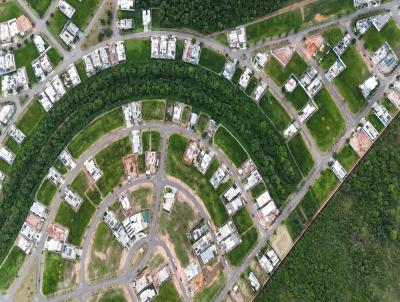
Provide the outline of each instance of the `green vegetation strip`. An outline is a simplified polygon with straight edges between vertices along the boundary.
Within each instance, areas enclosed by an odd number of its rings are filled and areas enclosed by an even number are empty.
[[[3,197],[0,202],[0,235],[0,262],[11,247],[28,212],[35,194],[43,178],[62,150],[73,137],[101,114],[117,107],[121,113],[120,106],[129,100],[146,99],[153,97],[167,97],[176,100],[183,100],[197,112],[204,111],[211,115],[218,123],[224,123],[252,156],[274,199],[283,201],[292,192],[296,189],[301,177],[280,135],[265,118],[254,102],[241,93],[227,81],[204,69],[175,61],[142,61],[140,65],[128,60],[126,63],[105,71],[85,81],[65,95],[38,124],[27,138],[9,171],[9,177],[3,188]],[[13,204],[14,211],[9,211],[9,204]],[[251,143],[257,140],[257,144]]]

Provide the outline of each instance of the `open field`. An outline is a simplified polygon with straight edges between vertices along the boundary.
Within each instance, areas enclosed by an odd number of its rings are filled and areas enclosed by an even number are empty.
[[[234,216],[232,217],[237,230],[238,230],[239,234],[241,235],[247,231],[249,229],[254,226],[253,223],[252,219],[246,207],[244,207],[237,212],[236,212]]]
[[[43,108],[40,104],[37,99],[34,99],[27,107],[23,114],[21,116],[16,123],[16,126],[23,132],[27,135],[29,135],[35,128],[40,121],[45,115],[46,113]]]
[[[314,161],[312,156],[310,152],[301,135],[299,134],[298,134],[290,140],[288,144],[289,148],[299,167],[301,171],[304,175],[308,175],[308,174],[312,169],[314,166]]]
[[[7,1],[9,2],[4,2],[0,3],[0,22],[5,22],[9,21],[9,20],[20,16],[21,14],[22,16],[22,11],[21,9],[16,2],[17,1]]]
[[[246,27],[246,31],[248,42],[252,43],[269,38],[276,36],[281,36],[287,33],[298,30],[302,25],[302,18],[300,10],[293,10],[267,19],[262,21],[251,24]]]
[[[335,187],[338,183],[339,181],[336,177],[331,169],[327,168],[327,169],[323,171],[317,180],[311,188],[311,190],[318,203],[321,204],[325,201],[329,194]]]
[[[14,246],[10,252],[4,263],[0,266],[0,291],[7,290],[17,276],[20,269],[25,259],[25,254],[18,246]]]
[[[254,247],[257,243],[258,239],[258,234],[257,229],[253,227],[241,236],[242,242],[226,255],[226,256],[228,260],[231,265],[236,266],[240,265],[247,255]]]
[[[161,214],[159,227],[163,235],[168,235],[169,239],[172,243],[174,247],[174,252],[182,266],[185,267],[189,264],[190,260],[191,246],[189,241],[186,236],[186,234],[190,229],[193,224],[196,217],[194,211],[187,203],[176,201],[170,214],[163,212]]]
[[[397,256],[399,246],[397,226],[400,213],[398,199],[400,191],[398,172],[390,168],[399,164],[398,152],[400,145],[400,121],[398,118],[376,143],[343,185],[297,245],[291,254],[273,275],[270,281],[255,301],[274,302],[292,301],[294,296],[301,301],[312,301],[316,298],[320,301],[397,301],[399,296],[398,272],[400,271],[400,260]],[[388,185],[394,190],[389,193]]]
[[[353,166],[358,159],[358,155],[357,154],[350,146],[351,145],[346,145],[338,152],[337,156],[337,159],[347,171]]]
[[[51,204],[52,200],[57,192],[57,187],[55,186],[46,178],[43,182],[38,191],[36,195],[36,197],[39,201],[48,206]]]
[[[175,134],[170,137],[167,157],[166,168],[167,173],[172,176],[180,179],[194,190],[202,200],[216,226],[221,226],[228,218],[228,214],[220,198],[219,194],[222,193],[216,191],[205,177],[193,167],[188,165],[183,162],[183,156],[188,140],[187,138]],[[223,188],[219,188],[219,191]]]
[[[290,116],[278,101],[272,94],[269,90],[261,99],[259,103],[260,108],[264,111],[266,115],[270,118],[272,122],[277,128],[280,131],[284,130],[291,120]]]
[[[169,280],[160,286],[158,294],[153,300],[155,302],[166,302],[164,301],[173,302],[178,302],[182,301],[179,295],[179,294],[171,280]]]
[[[124,125],[124,119],[123,114],[121,108],[117,108],[101,116],[96,119],[74,137],[68,147],[71,154],[74,158],[78,158],[95,142],[101,137],[106,134]]]
[[[362,37],[364,43],[364,47],[372,53],[382,46],[385,41],[388,42],[392,49],[396,49],[400,44],[400,30],[398,25],[395,20],[391,19],[384,27],[379,33],[373,25]]]
[[[246,152],[240,144],[231,134],[228,130],[222,126],[220,126],[214,136],[213,141],[235,165],[236,167],[240,167],[242,163],[248,159],[248,156]]]
[[[323,36],[326,42],[327,42],[332,46],[330,47],[334,47],[343,37],[344,36],[342,31],[340,27],[336,26],[323,31]],[[349,0],[345,0],[347,1]]]
[[[73,191],[82,197],[84,196],[86,191],[88,187],[87,179],[84,173],[85,172],[80,172],[74,180],[72,181],[71,186]]]
[[[321,151],[328,151],[330,147],[334,144],[340,136],[344,130],[345,126],[345,122],[339,110],[326,88],[323,88],[317,95],[314,100],[319,109],[307,120],[306,124]]]
[[[349,48],[342,57],[342,59],[348,68],[342,72],[334,81],[334,83],[345,100],[347,102],[350,109],[353,113],[360,111],[365,104],[364,99],[358,87],[363,81],[367,79],[370,74],[368,69],[354,45],[349,47]],[[355,74],[354,70],[358,70]]]
[[[222,54],[220,54],[215,51],[205,47],[203,47],[201,51],[201,55],[200,59],[199,64],[219,74],[222,70],[226,60],[225,56]]]
[[[132,146],[131,145],[131,141],[129,135],[111,144],[99,152],[95,157],[97,163],[99,168],[103,174],[101,178],[97,181],[97,185],[104,197],[114,189],[121,181],[124,176],[124,168],[122,159],[126,156],[131,153]]]
[[[91,247],[91,252],[90,261],[88,266],[89,280],[95,280],[100,279],[113,274],[117,272],[119,268],[122,254],[124,248],[118,242],[114,237],[112,232],[108,226],[102,221],[98,226],[98,227],[94,236],[93,243]]]
[[[304,107],[309,100],[309,97],[304,90],[299,84],[294,90],[293,92],[285,94],[288,99],[292,104],[296,110],[299,110]]]
[[[85,198],[83,198],[83,201],[78,211],[79,212],[75,212],[70,205],[69,206],[66,202],[62,202],[57,212],[55,220],[56,222],[69,228],[70,232],[68,237],[68,241],[76,246],[80,246],[87,227],[95,211],[95,207]]]
[[[150,39],[142,39],[144,40],[136,39],[131,39],[133,40],[129,40],[125,41],[125,47],[127,60],[137,61],[148,60],[149,60],[151,51],[151,43]]]
[[[144,121],[149,121],[156,120],[161,121],[165,119],[165,101],[163,100],[147,100],[142,102],[142,117]]]
[[[21,47],[16,49],[14,52],[16,68],[21,68],[19,67],[25,66],[26,68],[26,72],[29,80],[29,84],[32,84],[37,82],[36,77],[35,77],[31,63],[35,59],[39,56],[39,54],[33,42],[31,41],[25,40],[28,41],[28,42],[21,45]]]
[[[150,188],[144,187],[146,188],[141,188],[130,192],[130,196],[132,200],[135,207],[139,207],[142,209],[150,208],[149,207],[149,205],[152,191]]]
[[[354,5],[352,0],[320,0],[313,2],[304,6],[304,15],[305,21],[315,23],[319,23],[327,19],[331,19],[335,17],[339,17],[343,15],[348,14],[354,11]]]
[[[265,72],[271,77],[278,86],[282,87],[292,73],[299,77],[302,75],[307,68],[307,64],[300,56],[296,51],[288,64],[284,68],[276,59],[271,57],[268,61],[264,68]]]
[[[50,295],[55,293],[63,289],[71,288],[75,283],[76,277],[75,266],[74,262],[62,259],[59,254],[46,252],[44,257],[45,257],[44,269],[43,272],[42,291],[44,295]]]

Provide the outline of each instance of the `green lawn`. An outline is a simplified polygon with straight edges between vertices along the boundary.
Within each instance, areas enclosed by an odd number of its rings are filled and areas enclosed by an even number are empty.
[[[53,165],[58,171],[64,175],[68,172],[68,170],[65,166],[58,157],[57,159],[54,163]]]
[[[87,180],[85,174],[82,172],[81,171],[73,181],[72,180],[71,186],[73,191],[78,194],[82,197],[84,196],[88,186]]]
[[[78,211],[79,212],[75,212],[70,205],[69,206],[66,202],[62,202],[57,212],[55,220],[56,222],[69,228],[70,232],[68,238],[68,242],[77,246],[81,245],[84,234],[89,223],[95,211],[95,207],[85,198],[84,199]]]
[[[270,118],[272,122],[277,128],[280,131],[284,130],[287,126],[290,123],[291,119],[289,115],[286,111],[272,94],[269,90],[261,99],[259,103],[259,105],[266,115]]]
[[[322,55],[321,59],[320,64],[324,71],[328,71],[329,69],[335,62],[338,58],[336,54],[334,53],[332,49],[326,47],[325,50],[327,51]]]
[[[286,96],[295,108],[297,110],[299,110],[304,107],[309,100],[309,97],[304,90],[299,84],[294,90],[294,91],[290,93],[286,93]]]
[[[164,301],[173,302],[178,302],[182,301],[177,290],[176,290],[175,286],[171,280],[168,280],[160,286],[158,293],[158,295],[151,301],[158,302],[166,302]]]
[[[131,200],[135,203],[135,206],[139,206],[142,210],[143,209],[149,208],[149,199],[151,195],[152,192],[150,188],[142,188],[135,190],[130,193]]]
[[[220,188],[216,191],[205,177],[193,167],[188,165],[183,162],[183,155],[187,144],[189,140],[182,136],[175,134],[170,137],[169,141],[166,168],[168,174],[181,180],[194,190],[202,200],[210,215],[212,220],[217,227],[220,226],[226,222],[228,218],[228,214],[219,196],[224,188]]]
[[[25,258],[25,254],[19,247],[15,246],[11,249],[10,253],[3,264],[1,265],[0,270],[0,291],[7,290],[17,276],[20,269],[24,262]]]
[[[63,56],[54,48],[50,48],[47,52],[47,54],[49,58],[52,63],[53,67],[59,66],[57,65],[63,60]]]
[[[237,266],[241,264],[247,255],[254,247],[257,243],[258,239],[258,234],[257,230],[253,227],[252,229],[248,230],[245,234],[241,236],[242,242],[226,255],[227,258],[230,264],[234,266]]]
[[[271,57],[268,61],[264,69],[269,76],[273,79],[278,86],[283,86],[284,84],[292,73],[299,77],[304,73],[308,66],[306,62],[300,57],[297,52],[295,52],[286,67],[283,67],[276,59]]]
[[[213,36],[213,38],[222,44],[226,46],[228,46],[227,34],[224,32],[222,32],[215,36]]]
[[[299,9],[284,13],[250,25],[246,26],[246,31],[248,42],[252,43],[268,38],[282,35],[293,31],[297,31],[302,25],[302,18],[301,13]]]
[[[307,22],[319,23],[327,18],[332,18],[336,16],[341,16],[350,13],[354,11],[354,6],[352,0],[320,0],[313,2],[304,6],[304,17]],[[315,17],[317,14],[322,15],[323,19],[322,20]]]
[[[186,105],[185,104],[183,111],[181,121],[181,125],[186,126],[190,120],[191,112],[191,107]]]
[[[342,72],[334,81],[334,83],[345,100],[348,104],[350,110],[354,113],[358,112],[364,107],[365,103],[364,99],[359,89],[359,85],[369,77],[370,73],[367,67],[360,56],[355,46],[352,44],[342,57],[342,59],[348,68]],[[356,70],[358,72],[353,72]]]
[[[254,77],[253,76],[250,80],[250,81],[246,89],[245,88],[245,92],[248,96],[252,96],[251,95],[253,91],[256,87],[258,83],[257,79]]]
[[[251,194],[253,198],[256,198],[262,194],[267,188],[264,182],[260,182],[260,183],[256,185],[256,186],[251,189]]]
[[[238,83],[243,72],[244,72],[241,67],[237,66],[237,67],[233,76],[231,80],[233,84],[238,84]]]
[[[224,286],[225,282],[225,277],[222,271],[221,273],[220,271],[217,281],[213,283],[209,286],[203,290],[194,297],[194,302],[207,302],[212,301],[220,289]]]
[[[318,209],[319,207],[320,206],[310,190],[305,194],[299,205],[303,211],[306,216],[310,219],[311,219]]]
[[[344,130],[345,126],[345,122],[340,112],[332,98],[326,88],[323,88],[317,95],[314,100],[319,109],[307,120],[306,124],[318,146],[322,151],[328,151],[331,146],[335,143],[340,136]]]
[[[236,167],[240,167],[242,163],[248,159],[248,156],[246,152],[240,144],[235,138],[227,129],[222,126],[220,126],[214,136],[213,141],[224,153],[236,166]]]
[[[85,70],[84,64],[82,60],[78,60],[75,64],[77,71],[82,82],[85,80],[89,79],[88,78],[87,74]]]
[[[156,30],[160,29],[161,25],[161,22],[160,9],[152,9],[151,12],[152,20],[152,24],[151,26],[152,30]]]
[[[346,145],[338,152],[336,157],[337,159],[348,172],[351,168],[359,158],[357,154],[350,146],[351,145]]]
[[[343,37],[343,33],[340,27],[336,26],[328,29],[323,32],[323,37],[324,37],[326,42],[328,42],[333,48]]]
[[[392,48],[395,49],[399,46],[400,42],[400,30],[395,20],[391,19],[384,27],[379,33],[375,27],[371,26],[371,27],[362,37],[364,43],[364,47],[368,49],[372,53],[382,46],[386,40]]]
[[[321,205],[326,199],[329,195],[329,194],[335,187],[338,183],[339,182],[332,170],[328,168],[322,172],[320,176],[315,183],[311,188],[311,190],[315,198],[318,203],[318,205]]]
[[[385,97],[380,103],[386,108],[391,116],[393,116],[398,110],[396,106],[387,98]]]
[[[4,140],[3,145],[7,147],[9,149],[15,154],[17,154],[21,147],[11,136],[7,135],[5,139]]]
[[[0,171],[5,172],[3,173],[7,174],[10,168],[10,165],[2,159],[0,159]]]
[[[111,192],[121,181],[124,176],[124,168],[122,158],[130,154],[132,149],[130,137],[128,136],[111,144],[97,154],[95,158],[99,168],[103,174],[101,178],[97,181],[97,185],[104,197]]]
[[[370,112],[367,119],[368,119],[378,132],[380,132],[384,129],[384,125],[383,124],[376,115],[372,112]]]
[[[101,222],[98,227],[94,236],[94,240],[91,249],[91,255],[89,264],[88,269],[89,278],[91,281],[103,278],[118,271],[122,253],[124,249],[122,245],[115,239],[112,232],[108,226],[103,222]],[[102,256],[106,256],[106,257],[102,259]]]
[[[233,220],[237,230],[239,233],[241,235],[254,226],[253,223],[252,219],[246,207],[242,207],[238,212],[237,211],[233,217]]]
[[[125,41],[125,47],[127,60],[139,61],[140,62],[144,60],[149,60],[151,51],[151,43],[150,39],[142,39],[144,40],[136,39],[131,39],[133,40],[129,40]]]
[[[163,100],[147,100],[142,102],[142,116],[143,120],[148,121],[154,120],[163,121],[165,118],[165,101]]]
[[[57,192],[57,187],[52,184],[48,179],[45,179],[41,185],[36,195],[36,197],[39,201],[48,206],[51,204],[52,200]]]
[[[160,151],[161,146],[161,135],[159,131],[146,131],[142,133],[143,149],[145,151]]]
[[[23,14],[22,11],[16,2],[17,1],[7,1],[9,2],[4,2],[0,3],[0,22],[6,22],[10,20],[11,19],[18,17]]]
[[[74,282],[75,276],[73,276],[74,268],[75,265],[74,262],[62,259],[60,255],[55,253],[48,253],[48,251],[45,255],[45,259],[43,275],[42,286],[42,291],[45,296],[50,295],[55,293],[61,289],[67,288],[72,286]],[[65,285],[69,283],[69,286]]]
[[[219,74],[222,70],[226,60],[226,58],[224,55],[217,52],[211,49],[204,47],[203,47],[201,51],[201,55],[199,64]]]
[[[16,123],[16,125],[24,134],[29,135],[35,128],[40,121],[45,115],[46,113],[41,105],[37,99],[36,98],[31,101],[31,102],[25,110],[21,117],[20,117]]]
[[[44,15],[51,3],[51,0],[27,0],[28,4],[37,12],[40,17],[41,17]]]
[[[96,119],[74,137],[68,147],[71,154],[74,158],[78,158],[93,144],[101,137],[106,134],[115,129],[122,127],[124,124],[124,119],[123,114],[121,108],[117,108],[103,115]]]
[[[32,42],[28,40],[25,40],[30,42],[26,43],[23,43],[20,48],[16,48],[14,52],[16,68],[21,68],[19,67],[25,66],[26,68],[27,75],[29,79],[29,83],[32,84],[37,82],[36,77],[35,77],[31,63],[35,59],[39,56],[39,54],[33,42]]]
[[[93,204],[98,205],[100,204],[102,200],[102,196],[100,192],[95,185],[92,190],[88,190],[86,193],[86,196]]]
[[[174,251],[176,254],[178,259],[182,266],[186,267],[190,261],[190,255],[191,247],[190,243],[185,234],[190,230],[190,226],[191,222],[196,218],[195,213],[191,207],[187,203],[183,202],[175,202],[174,206],[170,214],[163,212],[160,218],[160,229],[163,234],[168,236],[174,247]]]
[[[301,135],[299,134],[298,134],[290,140],[288,144],[290,150],[300,169],[304,176],[307,175],[313,169],[314,165],[314,161],[312,156],[310,152]]]
[[[195,126],[195,130],[200,133],[203,133],[206,129],[207,126],[210,119],[210,117],[206,114],[202,112],[201,112],[198,118],[198,120]]]

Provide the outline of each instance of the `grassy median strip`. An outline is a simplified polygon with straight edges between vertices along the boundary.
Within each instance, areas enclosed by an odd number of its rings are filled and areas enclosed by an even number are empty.
[[[122,127],[124,124],[124,119],[122,111],[120,107],[119,107],[103,115],[96,119],[74,137],[68,147],[71,154],[74,158],[78,158],[93,144],[101,137],[115,129]]]

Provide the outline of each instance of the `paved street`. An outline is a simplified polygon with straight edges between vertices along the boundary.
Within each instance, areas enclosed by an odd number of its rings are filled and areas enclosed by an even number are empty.
[[[95,291],[112,285],[121,284],[127,287],[130,299],[134,301],[139,300],[131,286],[132,280],[145,266],[155,248],[159,247],[164,250],[173,269],[174,275],[178,276],[172,253],[158,235],[157,231],[162,189],[166,185],[174,186],[187,197],[199,213],[200,217],[209,220],[209,214],[196,194],[189,188],[167,178],[165,174],[165,160],[168,136],[173,133],[179,133],[199,141],[213,150],[218,160],[229,168],[231,178],[245,191],[235,168],[222,152],[196,133],[168,123],[148,123],[133,128],[116,130],[103,137],[88,149],[77,162],[77,166],[68,173],[64,182],[52,203],[48,220],[45,224],[42,236],[37,246],[28,258],[19,275],[5,296],[0,296],[1,301],[14,301],[12,297],[18,289],[36,260],[36,294],[35,301],[61,301],[76,297],[82,301]],[[131,182],[125,182],[106,197],[98,207],[85,235],[77,288],[54,297],[45,298],[41,293],[41,277],[43,268],[42,257],[48,224],[54,221],[56,213],[62,201],[62,193],[82,169],[84,161],[97,153],[109,144],[129,134],[132,129],[150,129],[161,131],[162,142],[160,166],[156,175],[149,179],[141,178]],[[111,38],[88,49],[84,50],[78,47],[68,52],[48,31],[46,21],[50,14],[56,7],[57,2],[52,2],[50,9],[42,20],[29,6],[25,0],[17,0],[35,24],[34,32],[44,32],[52,44],[65,57],[52,74],[58,74],[69,65],[95,49],[112,41],[120,40],[148,38],[153,35],[172,34],[182,39],[196,38],[205,46],[238,60],[241,66],[251,68],[257,77],[267,82],[269,88],[293,119],[300,125],[302,134],[316,163],[315,168],[304,180],[298,190],[289,197],[286,205],[272,227],[265,231],[257,220],[253,219],[261,237],[256,246],[238,268],[225,267],[229,273],[226,277],[227,282],[214,301],[221,302],[237,280],[277,228],[298,204],[311,186],[326,167],[334,152],[342,148],[362,118],[368,114],[372,105],[381,98],[385,90],[396,77],[398,70],[386,77],[380,74],[373,65],[372,70],[380,78],[380,86],[361,112],[352,114],[335,86],[323,77],[323,81],[328,90],[345,119],[345,132],[327,153],[320,151],[306,125],[299,122],[296,111],[277,85],[261,71],[252,66],[251,58],[257,50],[271,47],[285,41],[295,44],[302,55],[300,46],[303,36],[322,27],[339,24],[351,33],[351,21],[366,11],[356,13],[319,25],[308,27],[286,37],[262,41],[243,51],[231,50],[208,36],[176,30],[163,30],[144,33],[143,32],[121,35],[116,30]],[[105,211],[117,198],[119,194],[131,188],[146,183],[154,184],[155,204],[152,213],[150,231],[146,239],[139,240],[129,251],[124,270],[115,277],[92,284],[85,278],[87,273],[85,263],[89,261],[90,244]],[[134,255],[146,241],[148,248],[139,262],[132,268],[128,267]],[[399,17],[398,7],[399,1],[383,3],[382,8],[391,10],[397,21]],[[29,103],[20,106],[17,95],[1,100],[17,102],[17,110],[15,117],[17,119]],[[94,17],[85,30],[85,35],[91,30],[102,9],[106,2],[104,0],[94,14]],[[37,83],[26,94],[32,97],[43,89],[45,83]],[[176,277],[184,301],[191,301],[183,283]],[[249,210],[254,217],[254,210],[251,204],[251,198],[246,192],[244,196]],[[356,46],[360,53],[369,58],[369,55],[358,40]],[[321,74],[323,69],[312,60],[310,64]],[[4,139],[6,131],[2,132],[0,140]]]

